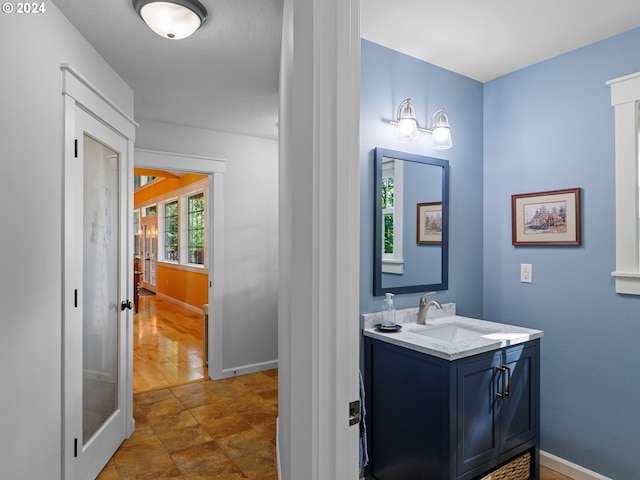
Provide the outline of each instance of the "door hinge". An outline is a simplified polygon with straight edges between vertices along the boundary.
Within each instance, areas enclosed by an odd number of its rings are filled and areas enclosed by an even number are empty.
[[[360,423],[360,401],[356,400],[349,403],[349,426],[355,425]]]
[[[78,141],[76,138],[74,141],[74,157],[77,158],[78,158]]]

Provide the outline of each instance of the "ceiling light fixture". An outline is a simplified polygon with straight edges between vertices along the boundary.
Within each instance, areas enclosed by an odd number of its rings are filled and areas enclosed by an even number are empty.
[[[436,111],[432,116],[430,128],[421,128],[417,120],[415,108],[412,104],[409,97],[400,104],[397,111],[396,120],[389,121],[390,124],[397,125],[399,134],[410,139],[416,139],[421,131],[432,134],[432,148],[443,150],[452,148],[452,143],[449,120],[443,108]]]
[[[170,0],[166,1],[146,0],[133,0],[133,7],[143,20],[154,32],[163,37],[174,40],[182,39],[188,37],[204,24],[207,17],[207,10],[198,0]]]

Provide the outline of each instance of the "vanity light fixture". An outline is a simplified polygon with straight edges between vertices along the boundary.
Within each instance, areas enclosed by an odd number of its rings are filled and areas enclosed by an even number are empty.
[[[422,128],[417,121],[415,108],[412,104],[410,98],[406,98],[400,105],[397,111],[396,120],[389,121],[390,124],[397,125],[399,134],[410,139],[416,139],[421,131],[432,134],[432,148],[442,150],[452,148],[452,143],[449,120],[443,108],[437,110],[432,116],[430,128]]]
[[[174,40],[183,39],[191,35],[204,24],[207,17],[207,10],[198,0],[169,0],[165,1],[149,0],[133,0],[133,6],[135,10],[143,20],[154,32],[163,37]]]

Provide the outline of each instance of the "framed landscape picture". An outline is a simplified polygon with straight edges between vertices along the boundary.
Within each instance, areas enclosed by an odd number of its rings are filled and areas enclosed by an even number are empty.
[[[571,189],[512,195],[512,242],[513,246],[536,245],[581,245],[580,210],[580,188]]]
[[[437,245],[442,243],[442,202],[433,202],[429,203],[421,203],[417,204],[417,236],[416,240],[417,244],[432,245]]]

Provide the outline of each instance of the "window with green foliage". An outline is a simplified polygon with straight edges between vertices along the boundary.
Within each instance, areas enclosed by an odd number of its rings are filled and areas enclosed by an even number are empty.
[[[154,180],[156,178],[153,176],[146,176],[134,175],[134,190],[139,188]]]
[[[200,193],[188,197],[188,263],[203,265],[204,263],[205,218],[204,211],[204,194]]]
[[[403,193],[403,162],[388,158],[383,159],[382,174],[381,204],[382,224],[382,273],[403,274]]]
[[[164,260],[167,261],[178,262],[179,258],[179,226],[178,201],[177,200],[164,204]]]
[[[394,222],[394,178],[391,176],[382,179],[382,196],[381,200],[383,220],[383,254],[394,254],[394,240],[393,236]]]

